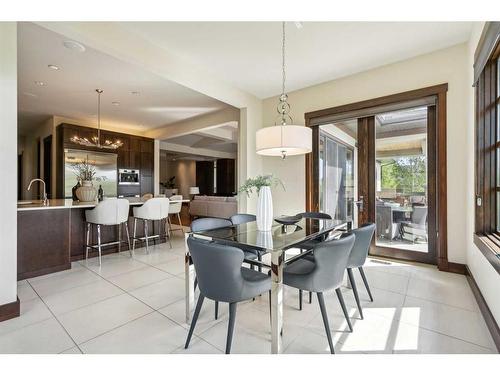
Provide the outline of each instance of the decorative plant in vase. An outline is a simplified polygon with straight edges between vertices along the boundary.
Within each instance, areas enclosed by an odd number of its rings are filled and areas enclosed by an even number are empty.
[[[273,215],[273,209],[271,189],[277,186],[281,186],[285,191],[285,188],[281,180],[271,175],[259,175],[255,177],[247,179],[244,184],[240,187],[239,192],[245,192],[249,196],[256,190],[258,197],[256,217],[257,223],[257,227],[259,231],[270,231],[272,227]]]
[[[76,189],[76,196],[80,202],[91,202],[96,200],[97,192],[92,183],[94,179],[102,180],[100,178],[96,178],[96,171],[94,166],[90,164],[88,158],[87,159],[79,162],[73,165],[72,168],[77,179],[81,181],[82,185]]]
[[[172,176],[165,182],[160,183],[165,189],[165,193],[167,197],[172,196],[170,195],[175,195],[178,193],[178,189],[175,188],[175,180],[176,176]]]

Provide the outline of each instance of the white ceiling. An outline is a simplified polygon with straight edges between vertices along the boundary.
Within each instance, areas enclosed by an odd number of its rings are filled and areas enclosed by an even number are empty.
[[[96,125],[97,101],[96,87],[103,89],[101,109],[102,125],[120,129],[131,129],[142,132],[146,130],[225,108],[226,104],[175,83],[168,81],[144,70],[89,48],[83,54],[63,47],[65,37],[30,23],[19,23],[18,32],[18,79],[19,130],[22,135],[52,115],[66,117],[86,122],[91,126]],[[57,65],[61,69],[56,71],[48,68],[49,64]],[[36,86],[35,81],[45,82],[45,86]],[[119,106],[112,105],[112,101],[119,101]],[[131,91],[138,91],[140,95],[132,95]]]
[[[294,22],[289,22],[287,26],[287,88],[291,91],[406,59],[461,43],[469,39],[473,23],[465,22],[304,22],[302,28],[297,28]],[[281,22],[133,22],[121,23],[123,27],[138,34],[160,47],[203,67],[234,86],[262,98],[269,97],[281,93]]]
[[[216,129],[229,132],[229,136],[225,137],[221,137],[217,132],[213,130],[196,132],[191,134],[181,136],[167,139],[166,142],[191,147],[195,150],[198,148],[215,151],[233,153],[237,153],[237,139],[238,129],[237,125],[228,125],[219,127]]]

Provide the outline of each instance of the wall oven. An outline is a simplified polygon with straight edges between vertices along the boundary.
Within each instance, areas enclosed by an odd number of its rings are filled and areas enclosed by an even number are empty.
[[[140,174],[139,170],[135,169],[119,169],[118,178],[118,184],[121,185],[140,185]]]

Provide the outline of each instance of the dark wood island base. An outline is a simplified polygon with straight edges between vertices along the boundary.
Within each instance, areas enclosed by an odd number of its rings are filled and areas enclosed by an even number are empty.
[[[86,228],[85,221],[85,210],[94,207],[95,203],[85,204],[74,203],[69,200],[51,200],[48,207],[44,207],[39,203],[18,206],[18,280],[39,276],[72,268],[70,262],[84,259],[85,255]],[[102,243],[118,241],[118,226],[102,226],[101,233]],[[142,201],[131,201],[128,226],[131,236],[133,232],[133,206],[142,205]],[[118,245],[103,246],[102,255],[118,252]],[[154,222],[153,231],[150,235],[164,233],[164,228],[160,228],[160,222]],[[137,229],[137,236],[141,238],[144,234],[142,222],[138,222]],[[123,242],[120,251],[128,251],[126,236],[122,230]],[[95,231],[91,236],[91,244],[97,244],[97,237]],[[89,250],[89,258],[97,256],[97,251]],[[136,243],[136,249],[146,246],[140,241]],[[164,238],[155,240],[155,242],[165,242]]]

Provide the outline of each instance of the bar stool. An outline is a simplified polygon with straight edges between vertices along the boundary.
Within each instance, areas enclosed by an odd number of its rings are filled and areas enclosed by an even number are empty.
[[[121,230],[122,224],[125,228],[127,237],[127,241],[130,254],[132,257],[132,252],[130,244],[128,225],[129,203],[128,199],[106,199],[98,204],[95,208],[85,211],[87,227],[86,236],[86,252],[85,259],[88,259],[88,255],[89,249],[97,249],[99,254],[99,265],[101,265],[102,247],[118,244],[118,250],[120,253],[122,240],[122,234]],[[111,226],[109,225],[118,226],[118,241],[101,244],[101,226]],[[92,225],[97,226],[97,245],[90,245],[90,234]]]
[[[180,229],[174,229],[176,230],[180,230],[183,234],[184,232],[181,220],[180,213],[182,206],[182,202],[183,196],[181,195],[174,195],[170,197],[169,212],[168,221],[170,234],[175,230],[173,229],[172,228],[172,224],[170,218],[171,215],[176,215],[180,226]]]
[[[168,233],[167,221],[169,210],[169,198],[150,198],[142,206],[133,208],[134,225],[132,251],[135,251],[135,242],[138,240],[145,240],[146,244],[146,252],[149,253],[149,239],[161,238],[161,227],[163,226],[165,230],[165,238],[168,238],[171,247],[170,237]],[[149,237],[149,229],[148,221],[154,221],[156,220],[161,221],[160,229],[160,233]],[[137,221],[142,219],[144,226],[144,237],[137,237]],[[164,227],[163,225],[163,221],[165,221]]]

